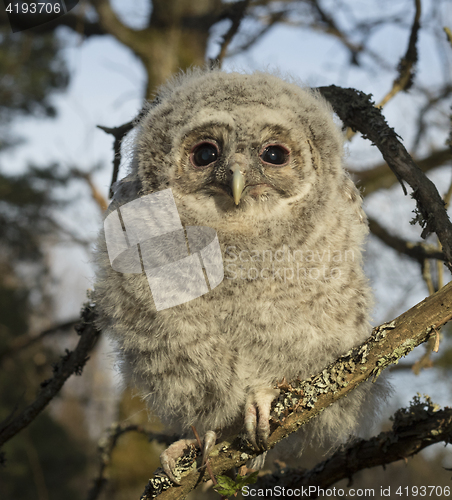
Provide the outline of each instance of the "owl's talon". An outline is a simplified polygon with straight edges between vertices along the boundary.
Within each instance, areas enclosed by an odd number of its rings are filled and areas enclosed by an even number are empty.
[[[258,429],[258,435],[260,447],[261,451],[267,451],[268,449],[268,438],[270,434],[269,429],[268,432],[264,432],[260,434]]]
[[[217,434],[213,431],[207,431],[204,438],[203,446],[202,465],[204,466],[206,463],[209,457],[209,455],[216,442],[217,436]]]
[[[173,482],[177,485],[181,485],[180,484],[179,480],[175,478],[174,471],[176,465],[176,461],[183,456],[185,451],[188,446],[197,444],[196,439],[181,439],[172,444],[165,450],[161,453],[160,457],[160,461],[163,469],[166,474],[170,479]]]
[[[270,422],[269,424],[271,403],[280,393],[279,389],[274,389],[266,388],[255,392],[248,396],[245,408],[245,428],[247,437],[257,452],[262,453],[268,449],[268,438],[270,434]]]
[[[180,486],[180,482],[176,479],[172,472],[175,466],[175,461],[173,460],[169,460],[165,462],[161,458],[161,464],[165,473],[173,483],[179,486]]]
[[[255,449],[256,451],[260,451],[256,441],[257,414],[256,408],[253,403],[249,404],[247,402],[245,413],[245,428],[247,437]]]

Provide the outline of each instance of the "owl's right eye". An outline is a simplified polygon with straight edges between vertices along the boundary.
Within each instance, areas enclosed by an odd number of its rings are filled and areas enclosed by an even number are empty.
[[[211,164],[217,160],[219,156],[219,152],[218,148],[214,143],[206,142],[202,142],[194,147],[190,155],[190,160],[192,164],[196,167],[202,167],[207,166]]]

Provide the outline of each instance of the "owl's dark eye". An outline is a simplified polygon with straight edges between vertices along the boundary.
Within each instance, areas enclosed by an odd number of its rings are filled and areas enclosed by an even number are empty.
[[[280,145],[268,145],[263,151],[260,156],[263,162],[275,165],[283,165],[287,163],[289,159],[289,151],[284,147]]]
[[[219,156],[219,152],[218,148],[215,144],[208,142],[202,142],[194,147],[190,156],[191,163],[196,167],[202,167],[207,166],[216,161]]]

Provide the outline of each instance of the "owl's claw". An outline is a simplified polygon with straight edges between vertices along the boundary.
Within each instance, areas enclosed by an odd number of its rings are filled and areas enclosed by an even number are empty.
[[[259,448],[256,441],[257,413],[255,405],[253,403],[249,404],[247,402],[245,410],[245,428],[248,439],[256,450],[259,450]]]
[[[279,389],[264,388],[250,394],[247,399],[245,407],[245,428],[247,437],[257,452],[262,453],[268,449],[267,441],[270,434],[270,422],[269,424],[271,403],[279,394]]]
[[[207,431],[204,438],[203,446],[202,465],[204,466],[206,463],[209,457],[209,455],[216,442],[217,436],[217,434],[213,431]]]
[[[174,473],[177,460],[183,456],[187,447],[191,445],[194,445],[198,447],[198,443],[197,439],[181,439],[172,444],[160,454],[160,461],[163,469],[166,474],[176,485],[180,485],[180,481],[176,477]],[[204,439],[202,451],[202,465],[204,466],[208,459],[210,453],[216,442],[217,436],[214,431],[207,431]]]
[[[161,453],[160,457],[160,461],[163,469],[166,474],[176,485],[180,485],[179,480],[175,478],[174,472],[176,464],[177,459],[183,456],[186,448],[191,445],[197,445],[196,439],[182,439],[173,443],[165,450]]]

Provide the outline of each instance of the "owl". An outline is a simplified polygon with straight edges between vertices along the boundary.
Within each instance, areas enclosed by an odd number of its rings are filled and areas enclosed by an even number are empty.
[[[183,437],[193,425],[204,438],[205,458],[216,439],[242,429],[259,454],[266,450],[271,403],[278,395],[277,384],[282,380],[307,379],[370,335],[369,313],[372,303],[371,292],[362,268],[362,246],[368,230],[360,194],[343,167],[343,139],[328,103],[317,93],[289,79],[263,72],[245,73],[198,69],[179,74],[159,89],[156,99],[148,104],[137,124],[128,176],[117,184],[108,215],[133,201],[165,191],[171,193],[182,227],[202,227],[214,230],[222,256],[222,282],[193,299],[163,309],[156,305],[144,267],[133,272],[119,272],[112,267],[103,230],[95,253],[98,268],[95,290],[99,326],[115,343],[124,377],[137,387],[154,414]],[[356,429],[363,417],[373,414],[384,392],[378,385],[363,384],[290,437],[290,448],[299,454],[307,444],[338,444]],[[174,462],[191,440],[185,438],[171,445],[161,456],[162,466],[175,483]],[[139,219],[143,232],[151,222],[144,216]]]

